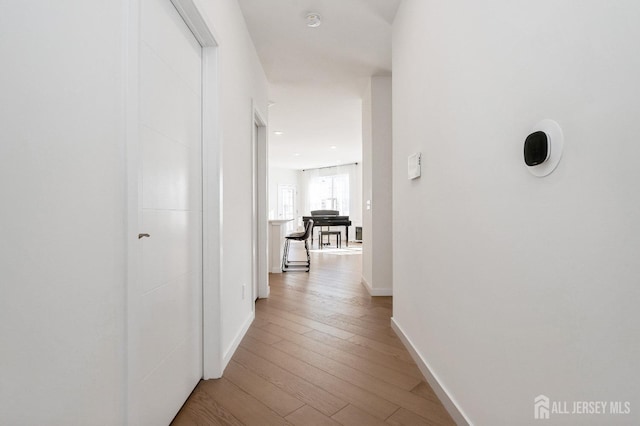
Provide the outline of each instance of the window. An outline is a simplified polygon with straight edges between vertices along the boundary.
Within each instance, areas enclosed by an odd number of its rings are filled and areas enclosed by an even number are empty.
[[[349,215],[349,174],[341,174],[330,176],[317,176],[312,178],[309,187],[309,192],[310,210],[338,210],[340,215]]]
[[[295,219],[297,214],[296,205],[296,189],[295,185],[287,184],[278,184],[278,219]],[[292,232],[297,225],[295,221],[286,222],[285,229],[288,232]]]

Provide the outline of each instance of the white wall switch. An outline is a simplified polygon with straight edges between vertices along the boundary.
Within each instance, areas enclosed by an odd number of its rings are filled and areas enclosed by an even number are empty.
[[[421,153],[416,153],[408,156],[408,180],[415,179],[421,176]]]

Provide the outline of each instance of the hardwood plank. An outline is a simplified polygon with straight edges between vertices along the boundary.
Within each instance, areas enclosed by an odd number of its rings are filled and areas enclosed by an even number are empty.
[[[314,330],[303,335],[330,346],[335,347],[347,352],[352,353],[361,358],[377,363],[404,374],[423,380],[423,375],[415,364],[411,361],[401,360],[394,356],[353,343],[342,339],[338,339],[334,337],[318,331]]]
[[[387,319],[391,317],[392,315],[392,307],[382,307],[378,306],[368,310],[368,312],[364,315],[370,317],[379,319],[382,318]]]
[[[335,270],[329,271],[325,270],[323,271],[315,271],[308,276],[301,279],[287,279],[283,281],[276,282],[276,287],[280,290],[293,290],[312,294],[316,292],[324,292],[327,294],[343,294],[345,297],[350,296],[365,298],[369,296],[367,291],[359,281],[360,279],[352,274],[348,274],[343,270]],[[368,303],[366,299],[362,301]]]
[[[365,314],[367,315],[356,316],[358,317],[349,316],[349,318],[354,318],[361,322],[364,325],[370,324],[378,326],[390,326],[390,315],[383,316],[379,316],[371,315]],[[340,313],[335,314],[341,316],[346,314]]]
[[[330,316],[320,312],[320,309],[307,309],[309,310],[298,309],[292,313],[294,313],[330,326],[349,332],[358,336],[366,337],[367,338],[389,346],[393,346],[399,349],[404,353],[406,351],[402,343],[390,327],[386,330],[381,331],[372,329],[368,327],[362,327]]]
[[[251,370],[287,393],[329,416],[334,414],[348,404],[342,400],[316,385],[304,380],[281,367],[249,351],[243,347],[244,341],[234,355],[233,359],[247,368]]]
[[[171,423],[172,426],[198,426],[213,425],[236,426],[243,426],[243,424],[228,411],[206,393],[203,390],[200,383],[192,393],[188,399],[188,403],[184,405]]]
[[[299,426],[339,426],[340,424],[311,407],[305,404],[304,406],[286,417],[287,420],[294,425]]]
[[[385,421],[387,424],[395,426],[428,426],[439,425],[446,426],[450,425],[453,426],[456,424],[452,421],[447,422],[443,420],[442,422],[430,422],[414,413],[410,411],[403,408],[402,407]]]
[[[429,384],[424,381],[422,381],[412,389],[411,392],[426,399],[433,401],[439,401],[438,397],[429,385]]]
[[[268,325],[271,323],[264,321],[257,324],[252,324],[252,325],[247,332],[246,335],[256,339],[264,343],[270,345],[283,339],[278,336],[272,334],[264,330],[264,328],[260,328],[261,325]]]
[[[339,315],[340,317],[332,318],[335,320],[341,320],[349,324],[359,326],[361,323],[363,315],[360,315],[361,312],[368,311],[368,308],[363,308],[359,310],[348,309],[348,314],[344,314],[344,308],[327,304],[320,306],[310,303],[299,303],[289,312],[296,314],[313,318],[317,317],[319,315],[327,317],[333,317]],[[367,328],[371,324],[367,323]],[[389,325],[389,323],[384,325]]]
[[[310,350],[323,357],[340,363],[346,367],[354,369],[406,390],[412,390],[422,381],[422,377],[418,378],[395,371],[384,366],[359,357],[350,353],[315,340],[303,335],[293,333],[283,328],[271,324],[263,329],[284,338],[287,341],[306,349]],[[281,341],[274,345],[277,348],[283,350],[285,342]],[[343,377],[338,371],[328,371],[331,373]],[[285,350],[285,351],[295,356],[295,354]],[[309,362],[304,358],[300,358],[304,361]]]
[[[344,270],[335,270],[328,273],[324,271],[318,274],[314,273],[300,280],[295,280],[289,279],[278,282],[278,289],[287,290],[294,290],[311,293],[313,292],[324,291],[338,293],[343,293],[347,295],[353,295],[359,297],[365,297],[369,295],[363,286],[355,286],[351,284],[356,280],[351,274],[347,275]]]
[[[353,405],[349,405],[331,417],[344,426],[361,426],[365,425],[370,426],[388,426],[384,422],[372,416],[368,413],[355,407]]]
[[[347,340],[353,343],[369,349],[378,351],[395,357],[398,359],[408,362],[413,362],[413,361],[409,353],[403,347],[399,347],[395,345],[390,345],[384,342],[364,336],[355,334],[356,335]]]
[[[260,327],[258,326],[266,324],[269,322],[267,321],[262,319],[256,318],[255,317],[252,323],[252,326]]]
[[[312,309],[329,310],[333,312],[348,312],[348,315],[358,317],[366,314],[369,310],[369,308],[355,303],[349,303],[345,301],[339,301],[339,298],[335,297],[328,297],[325,295],[315,295],[302,293],[298,294],[294,294],[291,292],[282,293],[278,294],[275,290],[275,294],[281,302],[292,304],[300,309],[303,308]]]
[[[286,340],[277,343],[277,347],[281,350],[321,370],[335,374],[344,380],[352,384],[379,396],[383,399],[410,410],[427,418],[440,416],[439,405],[429,400],[423,398],[410,392],[388,384],[367,374],[363,373],[296,345]]]
[[[345,308],[328,304],[320,305],[312,302],[296,301],[293,299],[289,300],[279,297],[276,301],[276,298],[266,305],[283,311],[303,316],[308,313],[317,313],[325,316],[329,316],[338,313],[343,313]],[[368,309],[363,307],[360,311],[349,309],[345,315],[357,319],[362,317],[362,312],[368,311]]]
[[[271,298],[256,302],[256,317],[226,369],[223,380],[201,382],[174,420],[174,424],[235,425],[293,424],[297,425],[378,424],[414,424],[451,425],[453,421],[425,382],[419,370],[390,326],[392,298],[370,297],[361,283],[360,256],[337,256],[312,253],[312,270],[308,273],[270,275]]]
[[[280,297],[294,298],[301,301],[316,302],[324,300],[328,302],[333,302],[339,305],[348,304],[358,308],[369,308],[372,303],[371,298],[364,289],[360,289],[354,290],[349,288],[345,288],[342,282],[339,287],[328,287],[321,284],[327,284],[323,278],[322,283],[310,281],[303,286],[296,286],[284,285],[274,289],[276,295]]]
[[[226,379],[222,378],[215,380],[209,380],[202,382],[202,389],[206,393],[227,410],[236,418],[245,424],[265,425],[290,425],[290,423],[248,394]]]
[[[283,417],[302,407],[304,403],[290,395],[245,367],[232,360],[225,370],[224,374],[225,378],[256,399]]]
[[[311,365],[273,347],[265,345],[257,341],[249,341],[245,344],[250,345],[249,349],[264,358],[284,368],[302,378],[317,385],[338,397],[342,400],[357,406],[367,411],[373,415],[381,419],[385,419],[398,408],[398,405],[390,402],[370,392],[330,373]]]
[[[370,320],[364,319],[361,317],[356,318],[351,316],[340,313],[332,313],[331,317],[339,320],[347,322],[353,325],[378,331],[393,332],[390,326],[390,321],[388,318],[384,319]]]
[[[383,298],[371,298],[364,286],[358,283],[354,286],[342,279],[332,283],[326,276],[311,278],[305,282],[297,285],[293,285],[286,283],[274,289],[279,296],[285,296],[294,297],[301,300],[316,301],[320,298],[340,304],[348,304],[360,308],[369,308],[377,306],[390,308],[392,305],[392,300],[380,300]]]
[[[276,324],[295,332],[300,334],[308,332],[313,329],[290,321],[285,319],[261,310],[256,312],[256,318],[272,323]]]
[[[348,332],[305,317],[287,312],[282,310],[269,307],[264,307],[261,311],[275,315],[287,320],[312,329],[317,330],[342,339],[347,339],[353,336],[353,333]]]

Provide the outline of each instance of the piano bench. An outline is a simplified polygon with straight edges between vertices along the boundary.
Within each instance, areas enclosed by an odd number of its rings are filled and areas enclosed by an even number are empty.
[[[324,245],[324,237],[326,234],[327,238],[327,245],[331,244],[330,243],[331,235],[336,235],[336,248],[341,248],[341,231],[327,231],[321,230],[319,234],[320,245],[320,249],[322,249]]]

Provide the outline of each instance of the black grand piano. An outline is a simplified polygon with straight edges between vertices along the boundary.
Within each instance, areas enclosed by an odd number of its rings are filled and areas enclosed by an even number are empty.
[[[349,216],[340,216],[339,211],[331,210],[316,210],[311,212],[311,216],[303,216],[303,220],[306,226],[306,224],[309,219],[313,219],[313,228],[327,226],[344,226],[345,228],[346,245],[348,248],[349,234],[349,227],[353,223],[349,220]],[[312,228],[311,237],[311,245],[313,246],[314,233]],[[321,239],[319,244],[322,244]]]

